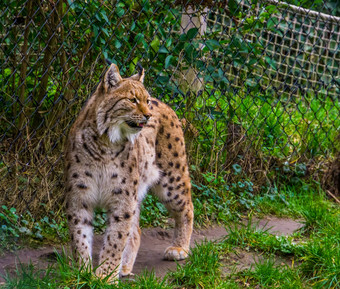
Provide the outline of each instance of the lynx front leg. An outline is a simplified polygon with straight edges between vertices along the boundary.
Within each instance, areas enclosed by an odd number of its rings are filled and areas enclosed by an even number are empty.
[[[96,272],[98,276],[104,277],[111,274],[110,280],[118,279],[118,274],[121,268],[121,264],[123,252],[130,234],[130,230],[132,222],[132,218],[135,211],[135,204],[124,202],[120,202],[118,200],[116,205],[109,209],[108,218],[108,224],[104,239],[104,244],[100,254],[99,267]]]
[[[93,212],[88,206],[85,202],[75,202],[72,200],[67,201],[67,216],[69,225],[69,229],[71,241],[72,251],[75,257],[79,262],[80,264],[84,263],[86,265],[91,263],[92,253],[93,228],[92,224]]]
[[[125,248],[123,254],[122,264],[121,273],[120,271],[121,276],[125,276],[132,275],[132,271],[139,248],[140,247],[141,231],[139,227],[139,215],[140,211],[138,206],[136,210],[136,212],[133,217],[131,229],[130,230],[130,234]]]

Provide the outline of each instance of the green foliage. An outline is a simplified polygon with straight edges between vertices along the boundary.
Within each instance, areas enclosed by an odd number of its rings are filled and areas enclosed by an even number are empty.
[[[207,224],[210,222],[220,222],[226,221],[232,219],[232,213],[234,210],[236,201],[233,195],[228,194],[227,190],[228,186],[223,178],[219,177],[215,178],[212,174],[202,174],[203,179],[204,177],[205,182],[201,184],[195,184],[195,182],[192,183],[193,190],[194,192],[193,196],[193,200],[195,211],[195,221],[199,224]]]
[[[182,266],[178,266],[176,271],[169,274],[169,279],[171,280],[171,284],[177,288],[183,288],[181,287],[190,288],[215,288],[220,281],[220,268],[221,264],[219,260],[218,246],[212,242],[207,242],[207,241],[197,245],[192,249],[185,264]]]
[[[197,169],[193,170],[195,189],[206,196],[196,204],[202,216],[215,214],[207,211],[216,201],[232,202],[216,208],[216,220],[230,217],[229,207],[237,204],[251,210],[254,206],[253,196],[263,185],[271,186],[280,179],[281,175],[289,175],[283,181],[303,178],[308,172],[308,160],[323,161],[331,159],[338,152],[337,129],[340,125],[339,115],[340,103],[322,92],[300,91],[301,94],[279,93],[273,89],[266,68],[278,70],[280,66],[269,53],[267,47],[259,39],[269,32],[274,32],[281,37],[282,30],[287,23],[278,23],[276,6],[256,1],[251,3],[248,8],[240,8],[239,1],[228,1],[231,29],[226,35],[225,27],[215,27],[213,31],[208,28],[205,35],[200,35],[197,28],[192,28],[182,34],[180,22],[182,8],[168,1],[150,1],[121,0],[110,3],[91,1],[69,1],[57,2],[53,10],[48,1],[39,4],[33,1],[31,12],[24,1],[11,1],[2,12],[3,20],[0,30],[4,46],[2,50],[6,60],[0,71],[1,104],[0,113],[4,120],[0,126],[0,130],[9,141],[2,149],[7,163],[1,163],[1,176],[6,184],[8,179],[12,181],[9,186],[44,196],[51,188],[41,188],[42,184],[51,184],[50,176],[60,179],[59,160],[62,142],[67,130],[105,69],[104,58],[120,65],[122,75],[128,76],[135,72],[137,62],[141,62],[147,71],[146,86],[155,96],[175,107],[180,118],[184,116],[198,131],[198,137],[187,139],[192,142],[188,150],[191,164]],[[184,87],[181,73],[192,67],[203,82],[202,90],[196,94]],[[36,173],[46,154],[54,172],[47,175],[45,179]],[[204,176],[221,174],[225,175],[219,182],[220,188],[206,188],[209,183]],[[213,196],[215,190],[222,190],[224,178],[229,184],[230,198],[220,194]],[[34,14],[32,24],[25,31],[23,23],[13,23],[13,15],[18,15],[15,21],[27,21],[29,13]],[[263,178],[259,180],[251,175],[253,171],[263,171]],[[26,33],[29,51],[22,51],[26,37],[17,37]],[[233,126],[238,128],[239,139],[228,129]],[[59,187],[51,185],[54,190],[51,196],[58,198]],[[298,5],[311,6],[305,1],[294,1]],[[18,160],[14,161],[9,153],[12,148]],[[151,223],[147,215],[142,215],[142,222]],[[10,145],[15,136],[20,138],[15,146]],[[299,56],[306,58],[310,54],[301,52]],[[27,55],[27,59],[18,63],[22,55]],[[163,208],[157,206],[157,211],[164,215]],[[321,7],[322,3],[317,0],[314,7]],[[210,202],[211,206],[206,206],[203,202]],[[232,76],[226,74],[231,68]],[[325,4],[334,5],[333,0]],[[11,191],[4,184],[5,191]],[[41,84],[46,77],[46,85]],[[152,201],[146,200],[146,206]]]
[[[101,233],[105,232],[106,228],[107,214],[107,210],[105,209],[98,208],[95,210],[93,222],[94,232],[97,233]]]
[[[16,240],[18,239],[20,232],[20,228],[17,227],[17,222],[19,218],[19,217],[16,213],[16,212],[15,208],[8,209],[6,206],[2,206],[2,209],[0,213],[0,240],[4,247],[8,249],[15,248],[14,245],[13,239]]]
[[[301,259],[302,259],[301,270],[309,279],[314,285],[315,288],[338,288],[340,285],[340,250],[339,233],[333,236],[328,233],[327,235],[319,236],[313,236],[310,242],[306,243],[304,254]],[[339,231],[340,227],[338,222],[338,226],[335,229]]]
[[[54,218],[55,214],[51,211],[49,215],[37,220],[28,212],[24,215],[18,215],[15,208],[8,209],[6,206],[2,206],[0,212],[0,230],[1,250],[6,249],[15,249],[18,245],[19,240],[38,241],[60,241],[65,242],[68,237],[68,231],[66,227],[66,221],[62,219],[57,222]]]
[[[217,128],[217,133],[222,133],[225,126],[225,121],[232,121],[241,125],[253,143],[253,146],[261,148],[266,155],[277,157],[280,159],[290,158],[292,162],[303,155],[311,157],[326,155],[333,149],[337,149],[331,144],[336,144],[337,132],[331,128],[340,127],[340,120],[337,115],[340,109],[340,102],[333,102],[330,98],[324,99],[319,98],[315,95],[308,98],[303,98],[288,102],[285,99],[275,100],[274,96],[261,93],[250,93],[244,94],[240,91],[238,95],[230,95],[226,98],[221,96],[221,92],[213,91],[213,93],[205,95],[198,99],[196,105],[197,109],[202,115],[207,113],[208,117],[204,122],[205,131],[209,133],[210,137],[204,136],[205,139],[214,140],[214,124]],[[232,114],[234,118],[230,119],[230,110],[233,110]],[[322,122],[322,129],[319,128]]]
[[[194,105],[196,112],[196,119],[192,121],[196,127],[201,129],[196,142],[191,148],[191,162],[194,166],[193,175],[197,182],[204,182],[204,177],[200,174],[210,172],[215,174],[219,167],[223,167],[228,164],[223,173],[235,186],[242,175],[241,183],[245,179],[249,182],[254,184],[257,192],[262,185],[273,187],[275,181],[279,185],[287,182],[293,184],[300,181],[308,175],[308,164],[312,158],[316,161],[334,156],[339,148],[337,140],[338,134],[334,127],[340,127],[339,111],[340,103],[328,98],[322,98],[315,95],[291,100],[283,98],[277,100],[275,96],[267,93],[244,92],[240,91],[235,94],[221,92],[211,87],[197,97]],[[266,179],[251,177],[251,175],[256,170],[266,172]],[[251,200],[251,194],[244,199]],[[252,170],[248,169],[250,165],[254,166]],[[245,206],[252,207],[251,202]]]
[[[240,230],[247,233],[241,236],[235,229],[230,240],[233,243],[254,238],[251,247],[253,248],[271,252],[276,248],[282,253],[288,248],[288,253],[292,254],[300,260],[299,272],[316,288],[337,288],[340,284],[340,248],[339,244],[340,236],[340,211],[338,206],[327,201],[323,192],[305,184],[305,186],[287,187],[280,193],[280,197],[256,197],[255,201],[260,209],[266,213],[269,211],[269,207],[273,207],[272,212],[303,218],[304,226],[300,231],[300,235],[298,239],[290,237],[282,237],[279,244],[275,241],[275,237],[266,233],[259,236],[254,235],[253,230]],[[288,247],[281,248],[287,242]]]
[[[64,288],[113,288],[107,283],[107,279],[102,280],[93,274],[91,266],[85,266],[79,267],[74,260],[67,257],[65,253],[59,254],[57,253],[57,267],[50,266],[46,269],[40,271],[31,264],[29,266],[19,265],[16,272],[16,276],[5,276],[6,282],[6,288]]]
[[[250,209],[254,207],[253,194],[253,184],[241,175],[241,168],[237,165],[234,166],[235,175],[240,175],[238,182],[229,183],[222,174],[216,176],[211,173],[201,174],[202,179],[200,183],[192,182],[193,192],[193,197],[195,212],[195,221],[199,224],[205,224],[217,222],[221,222],[224,223],[235,219],[240,216],[240,211],[246,209]],[[197,169],[194,165],[190,168],[194,171]]]
[[[255,265],[255,271],[245,272],[239,274],[246,276],[256,284],[259,282],[265,286],[273,286],[272,282],[281,284],[285,284],[283,288],[301,288],[301,277],[297,279],[298,274],[313,284],[315,288],[336,288],[340,284],[339,280],[340,264],[339,229],[340,221],[335,219],[329,228],[322,228],[322,231],[314,231],[309,240],[301,240],[301,234],[298,238],[295,236],[275,236],[265,231],[257,230],[249,221],[248,225],[239,224],[234,227],[229,226],[228,230],[228,234],[224,241],[226,245],[231,244],[239,247],[274,254],[291,255],[302,263],[296,272],[288,268],[280,268],[273,263],[270,259],[261,263]],[[280,276],[288,274],[285,278],[272,278],[273,275]],[[290,283],[295,285],[289,286]],[[295,282],[299,283],[296,286]],[[290,280],[287,284],[285,282]]]
[[[318,0],[311,1],[307,0],[287,0],[286,3],[289,3],[297,6],[302,7],[313,10],[315,11],[333,15],[336,16],[340,16],[340,8],[338,4],[339,4],[337,0],[326,0],[328,1]]]
[[[259,229],[253,225],[250,218],[248,224],[238,223],[233,226],[229,225],[228,228],[228,234],[224,241],[228,244],[231,244],[242,248],[253,249],[258,250],[269,253],[273,253],[285,255],[293,255],[300,256],[301,254],[302,246],[298,244],[297,239],[293,236],[275,236],[271,234],[266,230]]]
[[[155,277],[154,273],[146,272],[136,277],[136,281],[111,283],[108,281],[109,275],[103,279],[96,276],[94,273],[97,268],[93,268],[89,266],[83,266],[79,267],[77,263],[63,252],[62,254],[56,253],[57,257],[57,262],[55,266],[50,266],[46,269],[42,270],[38,269],[32,264],[26,266],[22,264],[18,266],[14,276],[13,274],[4,276],[6,283],[3,288],[9,289],[34,288],[50,288],[55,289],[59,288],[68,289],[75,288],[107,289],[111,288],[124,289],[138,288],[143,289],[155,288],[156,289],[167,289],[172,287],[168,286],[166,281]]]
[[[140,224],[142,227],[153,226],[155,227],[160,226],[164,226],[167,222],[168,216],[169,218],[168,213],[165,207],[162,203],[159,202],[157,198],[150,194],[148,194],[143,201],[141,209]]]
[[[299,269],[293,268],[286,266],[281,266],[276,264],[274,258],[269,258],[269,259],[257,262],[248,270],[239,273],[238,276],[245,283],[249,286],[264,288],[289,288],[293,289],[298,288],[305,288],[305,281],[300,275]]]
[[[252,288],[335,288],[339,287],[340,257],[340,215],[339,207],[326,200],[323,193],[308,185],[300,187],[288,187],[270,198],[268,195],[261,198],[257,196],[252,199],[256,208],[269,210],[269,206],[273,207],[273,213],[283,211],[283,215],[289,215],[304,218],[305,222],[304,228],[290,236],[275,236],[267,230],[259,229],[250,217],[247,223],[241,222],[226,226],[228,233],[224,239],[218,242],[204,242],[193,247],[184,265],[179,264],[176,271],[170,273],[163,279],[156,278],[154,274],[145,272],[133,281],[110,284],[96,277],[93,272],[96,268],[85,267],[79,268],[74,261],[63,254],[58,255],[57,265],[46,270],[39,270],[32,265],[18,267],[17,276],[7,276],[5,288],[35,288],[167,288],[243,288],[244,286]],[[260,253],[261,257],[251,268],[235,272],[222,273],[229,254],[233,253],[236,247],[247,251]],[[213,194],[209,192],[203,197],[209,199],[221,192],[217,191],[222,188],[221,183],[227,189],[226,184],[220,179],[208,174],[204,177],[207,182],[211,183],[211,188],[217,190]],[[14,209],[3,209],[1,217],[1,223],[16,229],[13,225],[19,218]],[[152,212],[157,206],[153,197],[149,197],[143,211],[147,210],[145,216],[150,213],[157,217],[158,213]],[[105,211],[97,211],[98,219],[105,219]],[[285,260],[290,260],[290,266],[280,264]],[[154,220],[150,217],[147,222],[152,224]],[[102,226],[103,222],[98,220],[98,227]],[[241,204],[235,198],[236,207]],[[223,198],[216,200],[223,202]]]
[[[148,68],[147,86],[152,88],[155,93],[166,99],[176,97],[175,102],[182,102],[184,93],[177,79],[172,76],[175,68],[186,69],[190,67],[196,68],[207,83],[214,83],[215,88],[226,88],[230,81],[224,75],[223,70],[225,65],[232,64],[250,69],[254,63],[260,61],[264,47],[258,41],[248,42],[244,37],[245,33],[260,31],[267,26],[266,21],[277,11],[273,10],[263,12],[257,20],[252,17],[247,18],[247,14],[234,11],[241,24],[233,30],[233,37],[219,41],[217,36],[219,31],[215,31],[204,40],[198,37],[198,28],[193,28],[185,33],[180,34],[180,25],[181,7],[174,6],[169,2],[119,0],[111,5],[95,1],[91,1],[87,3],[69,0],[58,8],[67,14],[59,20],[61,29],[53,26],[53,22],[44,23],[39,31],[40,38],[35,37],[36,31],[30,31],[29,36],[30,47],[39,51],[42,45],[47,46],[52,52],[59,49],[51,40],[50,31],[55,31],[57,37],[64,40],[62,44],[62,50],[57,55],[53,62],[45,91],[39,92],[41,103],[32,103],[28,101],[27,105],[40,108],[39,115],[48,116],[59,101],[58,97],[63,93],[68,94],[66,90],[69,84],[76,88],[82,95],[81,103],[87,95],[89,83],[84,84],[80,80],[91,72],[93,66],[82,64],[97,62],[98,58],[107,59],[121,66],[122,75],[130,75],[135,72],[135,67],[138,61],[142,61],[143,65]],[[12,104],[10,97],[15,91],[15,84],[21,85],[22,80],[9,61],[2,74],[0,80],[0,86],[6,85],[5,89],[8,93],[4,100],[10,102],[6,110],[9,118],[12,112],[12,121],[18,121],[14,112],[20,108],[19,104]],[[37,55],[32,55],[29,60],[31,65],[30,69],[35,70],[34,74],[28,73],[25,83],[28,89],[25,93],[25,100],[29,95],[30,90],[37,94],[36,79],[44,77],[46,67],[36,59]],[[8,42],[5,52],[7,56],[15,59],[17,52],[16,47],[22,43],[23,39],[17,39],[15,29],[10,29],[8,36],[3,40]],[[19,14],[24,1],[17,1],[16,5],[11,4],[14,15]],[[34,22],[40,24],[45,21],[43,13],[34,13]],[[33,12],[40,8],[33,3],[32,12],[24,10],[24,14]],[[48,7],[43,3],[40,9],[50,11]],[[96,65],[96,71],[103,69],[103,64]],[[248,78],[247,72],[242,74],[244,79]],[[15,39],[14,43],[10,42],[12,35]],[[209,57],[209,63],[202,60]],[[96,83],[89,79],[93,87]],[[236,1],[231,7],[237,7]],[[211,58],[211,53],[217,56]],[[221,67],[218,71],[214,67]],[[49,17],[54,17],[52,12]],[[83,70],[78,70],[81,65]]]
[[[7,9],[2,11],[2,53],[7,59],[0,69],[1,104],[0,111],[3,120],[0,130],[6,137],[18,136],[18,129],[25,127],[24,141],[19,160],[12,163],[11,155],[0,162],[1,178],[5,184],[7,175],[15,177],[9,188],[28,189],[38,193],[43,182],[40,175],[30,178],[25,164],[39,167],[46,154],[54,153],[59,160],[61,139],[44,138],[45,127],[62,136],[90,93],[90,87],[94,87],[105,67],[103,59],[107,58],[121,67],[122,76],[134,74],[138,60],[147,70],[146,85],[154,95],[175,106],[179,116],[185,116],[200,132],[188,149],[193,177],[193,196],[196,224],[205,225],[215,222],[226,223],[236,219],[244,212],[273,213],[303,218],[305,226],[301,232],[290,237],[277,237],[248,225],[239,224],[235,227],[229,227],[230,234],[221,246],[238,246],[267,253],[293,256],[301,259],[301,272],[276,266],[272,261],[256,264],[254,274],[250,271],[237,276],[252,286],[292,288],[302,287],[296,273],[307,277],[312,285],[322,288],[339,286],[339,210],[324,200],[324,196],[300,181],[309,172],[308,160],[319,162],[332,158],[339,150],[338,135],[340,103],[327,95],[323,88],[318,93],[304,92],[295,95],[274,91],[264,72],[259,76],[256,72],[268,67],[278,72],[280,66],[258,39],[270,30],[281,36],[286,23],[278,24],[278,20],[272,16],[278,12],[276,6],[259,3],[259,15],[248,14],[239,8],[239,1],[233,0],[228,2],[229,11],[235,22],[228,38],[222,39],[219,34],[224,28],[199,37],[196,27],[180,34],[180,19],[182,7],[174,6],[170,1],[132,0],[120,0],[112,4],[101,1],[59,1],[51,12],[49,1],[40,3],[41,10],[34,14],[34,27],[29,25],[28,36],[29,51],[23,51],[25,29],[13,20],[13,15],[29,20],[26,1],[6,2]],[[6,249],[13,249],[13,243],[23,237],[40,241],[67,240],[65,217],[51,212],[39,220],[29,213],[20,216],[15,209],[3,206],[0,212],[0,243]],[[217,288],[237,288],[238,283],[233,280],[221,280],[219,259],[221,252],[216,248],[216,244],[206,243],[194,250],[183,270],[170,278],[173,286]],[[58,270],[50,269],[45,272],[36,272],[33,266],[22,269],[23,282],[19,279],[8,288],[19,288],[24,286],[54,288],[53,281],[67,288],[113,288],[94,277],[90,268],[80,271],[68,267],[68,260],[60,258],[58,262],[61,266]],[[163,226],[167,221],[167,210],[152,196],[146,196],[141,215],[141,226]],[[196,95],[185,90],[174,71],[184,71],[190,67],[194,68],[204,83],[204,89]],[[134,284],[119,284],[123,288],[168,288],[167,282],[158,280],[153,274],[145,274]],[[336,15],[339,11],[334,1],[308,1],[288,0],[289,3],[325,12],[330,6]],[[96,232],[103,232],[106,227],[106,210],[96,212],[94,223]],[[255,171],[263,171],[267,182],[260,188],[251,174]],[[236,78],[226,77],[225,71],[231,67]],[[295,60],[309,58],[307,48]],[[25,63],[28,67],[24,83],[21,71]],[[50,51],[53,62],[43,63]],[[258,1],[253,1],[249,9],[253,12]],[[45,89],[40,82],[45,75],[47,80]],[[256,36],[251,41],[246,37],[250,33]],[[238,128],[236,133],[228,131],[229,127]],[[8,153],[7,147],[1,147],[2,153]],[[301,35],[301,41],[308,42],[305,35]],[[261,189],[265,189],[266,193],[255,195]],[[33,11],[39,8],[33,0]],[[18,63],[24,54],[28,58]],[[32,148],[34,153],[24,153]],[[54,37],[59,44],[53,44]],[[25,142],[28,135],[30,143]]]
[[[167,283],[169,283],[167,279],[166,278],[162,279],[156,277],[154,272],[152,272],[144,271],[142,274],[136,277],[136,282],[131,284],[132,283],[128,284],[121,283],[121,286],[118,288],[134,288],[147,289],[151,288],[160,289],[167,289],[174,288]]]

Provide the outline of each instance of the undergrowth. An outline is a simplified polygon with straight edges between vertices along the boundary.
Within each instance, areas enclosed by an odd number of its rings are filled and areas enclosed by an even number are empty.
[[[48,215],[40,219],[35,219],[31,213],[29,212],[23,215],[17,213],[15,208],[7,208],[4,204],[0,210],[0,238],[1,244],[0,249],[0,253],[5,250],[13,250],[18,248],[21,243],[27,245],[41,244],[42,241],[46,243],[66,242],[68,238],[68,231],[66,221],[62,214],[55,215],[54,211],[50,211]]]

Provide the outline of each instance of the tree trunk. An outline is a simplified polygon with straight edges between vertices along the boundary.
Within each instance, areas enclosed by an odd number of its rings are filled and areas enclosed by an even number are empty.
[[[27,108],[25,105],[26,78],[27,70],[27,66],[29,59],[27,52],[28,48],[28,38],[30,30],[30,24],[32,15],[33,5],[33,0],[29,0],[26,5],[27,15],[25,20],[25,24],[24,41],[21,51],[22,58],[21,61],[20,77],[19,78],[18,87],[20,87],[19,92],[19,98],[20,104],[18,104],[23,106],[23,109],[19,117],[18,128],[19,132],[19,134],[22,129],[24,125],[24,123],[27,123],[27,119],[25,120],[26,116]]]
[[[51,5],[51,13],[47,18],[44,10],[46,9],[42,6],[43,2],[39,2],[40,6],[40,12],[43,16],[46,22],[45,26],[47,31],[46,44],[44,51],[44,56],[42,66],[42,76],[40,81],[39,90],[38,94],[36,98],[36,110],[35,114],[33,118],[33,127],[37,127],[41,124],[42,119],[39,113],[39,110],[46,96],[47,87],[51,69],[51,64],[52,58],[56,50],[57,39],[58,29],[58,16],[57,5],[63,0],[59,0],[54,3],[50,0],[49,5]]]

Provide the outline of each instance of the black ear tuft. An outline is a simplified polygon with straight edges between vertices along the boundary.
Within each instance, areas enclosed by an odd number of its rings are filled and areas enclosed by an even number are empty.
[[[112,63],[109,59],[105,59],[105,62],[109,65],[113,64]]]
[[[141,75],[142,74],[144,69],[143,68],[140,62],[138,62],[137,65],[138,73]]]
[[[142,82],[142,84],[144,80],[145,72],[144,74],[145,71],[141,64],[138,62],[136,65],[136,67],[138,71],[138,72],[139,73],[135,74],[128,79],[130,79]]]

